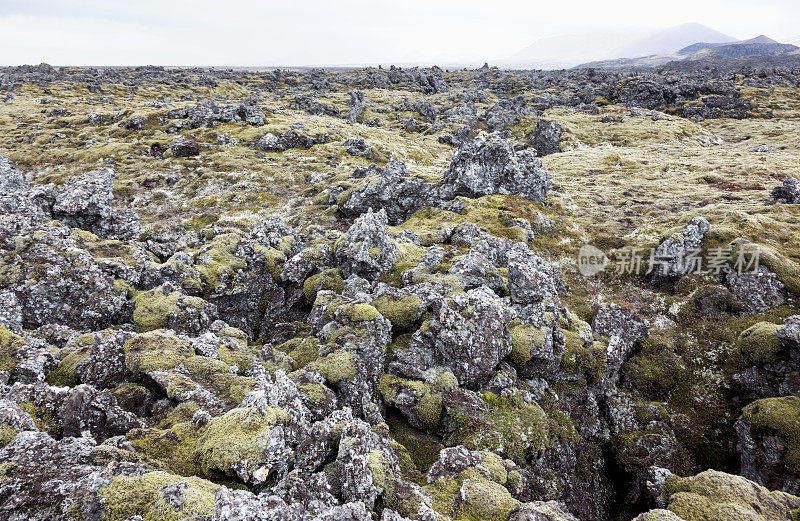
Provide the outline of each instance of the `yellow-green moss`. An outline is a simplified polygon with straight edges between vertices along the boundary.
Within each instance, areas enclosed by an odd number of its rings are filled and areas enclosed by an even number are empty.
[[[764,364],[768,363],[773,364],[779,362],[782,348],[781,342],[776,333],[781,326],[779,325],[766,322],[761,322],[752,326],[741,333],[737,341],[737,346],[742,353],[747,356],[750,361],[757,364]]]
[[[304,282],[303,289],[304,293],[308,301],[313,303],[316,298],[317,292],[321,290],[329,290],[334,292],[340,294],[344,288],[344,284],[342,276],[338,269],[328,269],[310,277]]]
[[[596,383],[602,376],[606,366],[606,347],[600,342],[596,341],[592,343],[591,347],[586,347],[578,332],[562,330],[566,338],[566,344],[564,353],[561,362],[561,368],[565,371],[571,374],[582,373],[590,383]]]
[[[206,248],[198,256],[199,263],[196,267],[200,274],[206,296],[212,294],[219,285],[226,279],[235,276],[236,272],[247,268],[246,261],[234,255],[239,245],[240,238],[235,232],[216,236]]]
[[[800,474],[800,397],[792,396],[759,399],[745,407],[742,413],[743,418],[749,422],[753,427],[779,432],[787,443],[787,449],[784,459],[785,468],[794,474]]]
[[[374,320],[379,314],[375,307],[371,305],[363,303],[347,303],[349,304],[344,304],[338,307],[338,309],[346,318],[352,322],[361,322]]]
[[[284,343],[277,346],[276,349],[286,353],[292,358],[292,370],[300,369],[318,358],[319,348],[319,343],[317,339],[313,337],[306,337],[304,338],[294,338]]]
[[[522,324],[518,319],[507,326],[511,335],[512,345],[512,350],[510,356],[512,362],[519,367],[525,365],[532,357],[535,352],[543,348],[545,341],[545,335],[549,329],[545,328],[538,328],[534,326]]]
[[[198,456],[199,433],[191,422],[175,422],[170,428],[158,429],[145,428],[139,429],[133,429],[126,433],[126,437],[131,443],[143,463],[149,468],[166,470],[184,476],[203,475]],[[183,412],[189,412],[185,408]]]
[[[472,519],[487,520],[504,520],[511,509],[518,505],[519,501],[515,500],[507,489],[501,485],[487,480],[482,481],[467,479],[461,484],[460,495],[463,501],[460,506],[460,514]]]
[[[57,386],[67,386],[72,387],[80,384],[76,371],[77,366],[89,358],[91,351],[91,344],[87,345],[79,345],[71,352],[66,355],[59,363],[55,370],[54,370],[47,375],[46,380],[50,385]]]
[[[264,448],[268,445],[270,433],[274,425],[289,420],[289,414],[281,409],[269,408],[264,415],[256,409],[248,407],[232,409],[223,415],[212,419],[208,424],[199,442],[200,465],[206,475],[212,475],[216,472],[228,473],[240,462],[244,462],[247,472],[252,473],[259,469],[265,462]]]
[[[417,318],[422,302],[420,298],[414,295],[410,295],[398,297],[387,295],[383,295],[373,301],[373,305],[377,310],[381,314],[400,330],[408,330],[412,328],[417,321]]]
[[[379,389],[384,399],[390,404],[394,404],[401,390],[411,390],[417,402],[412,408],[414,414],[424,428],[432,431],[437,427],[440,421],[442,412],[442,395],[438,389],[424,382],[407,379],[387,374],[383,374],[380,381]]]
[[[133,319],[140,331],[146,332],[167,327],[171,318],[179,313],[178,303],[181,293],[177,290],[168,295],[164,296],[159,288],[139,293],[135,298],[135,308],[133,314]]]
[[[682,478],[674,475],[668,478],[664,487],[665,495],[669,499],[668,509],[687,521],[770,521],[791,519],[793,507],[798,502],[795,497],[780,491],[771,491],[742,477],[713,470],[707,470],[695,476]]]
[[[161,471],[153,471],[140,476],[114,476],[108,486],[102,487],[98,490],[98,496],[104,500],[103,521],[122,521],[134,515],[141,515],[144,521],[178,521],[192,515],[212,515],[214,510],[214,497],[219,486],[209,481],[195,477],[178,476]],[[177,510],[165,500],[161,492],[163,488],[183,481],[189,486],[183,492],[185,503],[183,509]]]
[[[0,370],[12,373],[20,361],[16,358],[16,351],[26,345],[25,341],[19,336],[10,331],[0,324]]]
[[[14,429],[9,425],[3,422],[0,426],[0,449],[4,447],[10,443],[15,438],[18,433],[18,431]]]
[[[329,383],[337,383],[343,380],[352,380],[356,375],[355,359],[352,353],[341,349],[331,353],[312,362],[307,365],[305,369],[318,371]]]
[[[166,370],[171,369],[177,365],[186,363],[195,356],[193,347],[186,341],[172,334],[159,330],[156,330],[140,334],[128,341],[124,346],[126,367],[135,373],[142,373],[157,370]]]

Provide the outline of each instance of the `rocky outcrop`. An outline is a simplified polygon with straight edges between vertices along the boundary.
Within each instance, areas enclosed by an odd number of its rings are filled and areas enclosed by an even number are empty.
[[[550,175],[539,159],[530,151],[514,152],[510,144],[497,135],[482,134],[473,141],[459,148],[444,176],[442,193],[448,200],[456,196],[477,197],[498,193],[518,195],[535,202],[541,202],[546,198],[551,182]]]

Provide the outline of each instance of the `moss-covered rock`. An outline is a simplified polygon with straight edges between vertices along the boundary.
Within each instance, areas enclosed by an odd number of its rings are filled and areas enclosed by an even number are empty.
[[[776,333],[781,327],[780,325],[764,322],[759,322],[742,332],[737,341],[737,348],[752,362],[756,364],[773,364],[779,362],[782,348],[781,342]]]
[[[708,470],[695,476],[683,478],[674,475],[669,477],[665,483],[664,490],[669,502],[667,508],[686,521],[771,521],[784,520],[789,521],[793,519],[792,511],[800,507],[800,498],[778,491],[771,492],[765,488],[742,477],[712,470]]]
[[[787,470],[795,474],[800,474],[800,397],[792,396],[769,398],[754,401],[743,409],[742,416],[753,427],[777,432],[783,437],[787,445],[787,449],[784,458],[784,465]]]
[[[237,271],[247,269],[247,262],[236,255],[241,239],[239,235],[231,233],[215,236],[211,243],[198,252],[197,258],[199,262],[197,266],[203,285],[204,291],[207,296],[213,294],[218,287],[234,277]]]
[[[432,432],[439,424],[442,412],[442,396],[441,391],[433,386],[421,381],[407,379],[387,374],[383,374],[380,381],[379,389],[385,401],[401,410],[412,425]]]
[[[504,520],[511,509],[519,505],[519,501],[515,500],[507,489],[498,483],[486,480],[477,481],[470,479],[465,479],[462,484],[458,496],[459,510],[461,514],[473,519],[488,520]]]
[[[0,324],[0,370],[12,373],[19,363],[19,361],[16,355],[17,350],[27,345],[22,338]]]
[[[379,297],[373,301],[372,305],[400,331],[406,331],[411,329],[416,324],[422,303],[421,299],[414,295],[395,296],[386,294]]]
[[[171,427],[160,429],[153,428],[133,429],[127,433],[126,437],[131,443],[142,462],[149,467],[161,469],[184,476],[202,476],[203,472],[198,458],[198,447],[200,435],[196,427],[188,421],[174,423]]]
[[[155,370],[169,370],[177,365],[186,363],[195,356],[194,350],[188,342],[172,334],[159,330],[149,332],[138,335],[125,344],[125,362],[128,369],[135,373],[143,373]]]
[[[524,366],[533,357],[535,352],[544,347],[545,340],[545,336],[548,330],[545,326],[541,328],[530,325],[523,324],[518,320],[514,320],[508,327],[511,337],[512,350],[510,356],[512,362],[519,367]]]
[[[562,330],[566,338],[565,346],[565,350],[561,360],[561,368],[565,371],[571,374],[581,374],[586,378],[589,383],[595,383],[599,381],[605,370],[607,361],[606,354],[607,356],[606,346],[599,341],[595,341],[588,345],[580,336],[578,332]]]
[[[356,375],[355,358],[353,354],[345,350],[339,349],[308,364],[305,369],[318,371],[327,381],[334,384],[344,380],[352,380]]]
[[[290,420],[287,412],[273,407],[262,413],[254,408],[234,408],[221,416],[211,419],[199,441],[198,448],[201,468],[206,475],[220,474],[237,477],[246,482],[262,482],[270,469],[264,469],[265,457],[264,450],[270,442],[270,432],[276,424]]]
[[[336,269],[329,269],[307,278],[303,285],[303,290],[307,300],[312,303],[314,302],[318,291],[323,290],[328,290],[340,294],[344,287],[343,279],[341,273]]]
[[[100,488],[97,493],[99,497],[105,500],[103,515],[103,521],[123,521],[138,514],[145,521],[178,521],[193,515],[212,515],[214,510],[214,497],[219,486],[201,478],[180,476],[161,471],[155,471],[139,476],[114,476],[108,485]],[[185,482],[186,487],[183,491],[184,504],[182,508],[177,508],[166,500],[162,491],[166,487]]]
[[[83,335],[68,348],[72,350],[66,354],[60,361],[56,369],[51,372],[47,375],[46,380],[50,385],[59,386],[66,386],[73,387],[80,383],[77,373],[77,366],[89,359],[93,339],[91,335]]]

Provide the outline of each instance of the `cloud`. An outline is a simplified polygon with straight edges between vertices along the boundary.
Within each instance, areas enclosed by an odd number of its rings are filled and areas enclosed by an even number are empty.
[[[411,61],[439,59],[481,61],[508,56],[541,37],[619,27],[665,26],[695,21],[744,39],[763,32],[777,38],[796,36],[795,25],[800,9],[793,0],[767,0],[758,3],[748,0],[674,0],[668,4],[626,0],[599,2],[592,0],[565,0],[558,2],[507,0],[482,1],[468,0],[408,0],[404,2],[345,0],[338,2],[311,0],[302,3],[231,0],[224,2],[205,0],[139,0],[135,2],[114,0],[29,0],[20,2],[3,2],[0,6],[0,63],[9,64],[48,62],[55,64],[118,65],[150,64],[181,65],[292,65]]]

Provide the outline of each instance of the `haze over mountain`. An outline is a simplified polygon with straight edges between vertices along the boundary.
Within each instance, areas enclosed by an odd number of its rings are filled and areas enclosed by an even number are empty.
[[[545,68],[574,66],[585,62],[618,58],[632,58],[652,55],[671,54],[685,47],[699,42],[712,43],[728,43],[738,41],[735,38],[698,23],[689,23],[661,29],[651,30],[639,28],[617,28],[611,30],[543,38],[514,54],[503,63]]]

